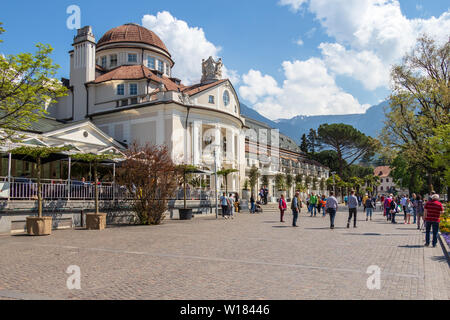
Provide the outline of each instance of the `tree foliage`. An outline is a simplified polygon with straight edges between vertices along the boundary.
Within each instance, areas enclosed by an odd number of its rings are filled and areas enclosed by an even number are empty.
[[[328,146],[336,152],[338,165],[338,172],[340,176],[343,176],[345,168],[353,164],[357,161],[364,157],[372,157],[378,149],[379,144],[377,140],[367,136],[350,125],[342,124],[324,124],[319,127],[318,132],[319,139],[321,143]]]
[[[249,182],[251,190],[251,193],[254,194],[254,191],[258,181],[260,175],[259,170],[254,164],[250,170],[249,177]]]
[[[397,172],[403,171],[406,175],[401,179],[406,181],[411,168],[422,174],[421,178],[427,180],[428,189],[434,189],[433,183],[445,170],[449,162],[436,161],[434,157],[434,146],[430,141],[436,134],[435,130],[449,123],[450,95],[449,81],[450,39],[440,46],[432,39],[425,36],[418,39],[417,44],[413,51],[405,56],[401,64],[393,67],[391,74],[393,87],[390,99],[391,103],[386,112],[385,126],[381,135],[382,140],[388,150],[392,153],[401,154],[402,159],[397,159],[397,164],[401,166]],[[407,163],[405,171],[403,160]],[[440,184],[442,180],[438,179],[437,183]]]
[[[177,186],[177,179],[178,175],[177,168],[173,162],[167,147],[158,147],[148,144],[142,147],[134,143],[126,153],[127,157],[118,170],[117,180],[119,184],[125,186],[127,190],[132,197],[132,207],[138,218],[137,223],[144,225],[159,225],[164,219],[164,214],[168,208],[168,200],[173,196]]]
[[[56,102],[56,98],[65,95],[67,90],[59,81],[54,78],[59,66],[53,63],[49,56],[53,50],[50,45],[36,44],[37,49],[36,53],[22,53],[15,55],[4,55],[0,54],[0,127],[3,131],[3,139],[12,138],[16,135],[16,131],[24,131],[28,129],[32,123],[37,121],[46,114],[46,107],[50,104]],[[0,28],[0,34],[5,30]]]

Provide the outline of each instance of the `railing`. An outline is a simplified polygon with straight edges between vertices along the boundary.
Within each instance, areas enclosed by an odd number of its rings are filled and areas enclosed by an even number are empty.
[[[95,184],[92,182],[88,182],[73,180],[41,179],[42,200],[95,200]],[[21,200],[36,200],[38,193],[38,187],[36,179],[22,178],[11,178],[10,183],[7,177],[0,177],[0,199]],[[132,192],[128,191],[126,187],[109,182],[99,182],[98,187],[99,200],[125,200],[133,198]],[[207,189],[197,189],[187,188],[186,195],[187,200],[214,200],[214,191]],[[179,188],[175,193],[170,200],[184,200],[184,188]]]

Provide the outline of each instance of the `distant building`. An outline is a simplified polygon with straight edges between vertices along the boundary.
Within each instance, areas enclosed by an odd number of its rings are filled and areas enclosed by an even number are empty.
[[[380,179],[380,184],[377,188],[378,194],[388,194],[390,193],[407,194],[410,192],[406,189],[402,189],[397,185],[396,184],[390,174],[392,169],[388,166],[380,166],[374,169],[374,175],[379,177]]]

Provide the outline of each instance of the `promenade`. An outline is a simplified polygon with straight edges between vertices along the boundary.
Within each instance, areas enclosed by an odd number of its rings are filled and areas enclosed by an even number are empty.
[[[328,217],[309,217],[304,209],[300,216],[298,228],[291,228],[292,215],[288,213],[284,224],[279,222],[279,215],[276,206],[271,205],[261,214],[239,213],[234,220],[215,220],[215,216],[197,216],[191,221],[166,220],[162,226],[133,226],[111,227],[102,232],[81,230],[54,231],[50,237],[0,236],[0,299],[257,299],[450,299],[450,269],[439,245],[435,248],[423,248],[424,234],[413,225],[388,224],[378,210],[373,221],[366,222],[361,209],[358,213],[358,228],[346,228],[347,213],[344,209],[337,213],[336,230],[330,230]],[[65,272],[70,265],[80,266],[81,275],[81,290],[69,290],[65,284],[70,275]],[[367,286],[369,266],[380,267],[380,289],[369,290]]]

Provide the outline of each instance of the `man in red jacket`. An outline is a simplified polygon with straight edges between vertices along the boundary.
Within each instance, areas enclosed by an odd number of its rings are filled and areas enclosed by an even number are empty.
[[[433,238],[432,243],[433,247],[436,247],[438,230],[439,230],[440,216],[444,213],[444,209],[442,205],[439,201],[439,194],[433,194],[430,201],[427,202],[424,208],[424,217],[426,232],[426,241],[425,246],[429,246],[430,242],[430,230],[432,229],[433,234]]]

